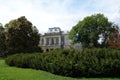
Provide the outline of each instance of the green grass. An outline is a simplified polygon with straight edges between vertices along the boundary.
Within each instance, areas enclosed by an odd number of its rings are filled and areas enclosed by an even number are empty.
[[[65,77],[59,76],[46,72],[40,70],[26,69],[18,68],[14,67],[10,67],[5,64],[4,60],[0,59],[0,80],[120,80],[119,78],[77,78],[79,79],[75,78]]]

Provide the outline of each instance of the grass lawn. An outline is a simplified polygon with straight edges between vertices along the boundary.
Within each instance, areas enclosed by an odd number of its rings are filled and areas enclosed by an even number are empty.
[[[14,67],[10,67],[5,64],[4,60],[0,59],[0,80],[120,80],[119,78],[77,78],[79,79],[75,78],[65,77],[54,75],[50,73],[39,70],[27,69],[18,68]]]

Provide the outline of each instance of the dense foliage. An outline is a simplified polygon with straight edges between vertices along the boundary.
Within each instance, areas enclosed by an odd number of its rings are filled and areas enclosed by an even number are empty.
[[[6,46],[5,45],[5,41],[4,28],[3,26],[0,22],[0,57],[4,56],[3,51],[4,53]]]
[[[31,53],[29,52],[35,52],[40,51],[40,48],[38,46],[40,38],[40,34],[39,34],[37,29],[36,27],[32,25],[33,24],[24,17],[26,16],[23,16],[17,19],[13,20],[10,21],[10,22],[5,25],[5,30],[4,32],[6,40],[5,38],[5,40],[6,48],[5,53],[8,55],[16,53],[20,53],[24,52],[23,53],[27,52]]]
[[[34,70],[26,68],[26,69],[19,68],[7,66],[4,62],[5,61],[0,59],[0,80],[120,80],[120,78],[73,78],[60,76],[54,75],[48,72],[43,71],[39,70]]]
[[[25,68],[30,68],[43,70],[56,74],[65,76],[78,77],[120,77],[120,52],[119,50],[105,49],[85,49],[81,51],[71,50],[56,50],[45,53],[24,54],[17,54],[10,56],[6,59],[6,63],[11,66],[15,66]]]
[[[114,28],[115,27],[111,25],[114,25],[110,22],[108,20],[103,14],[97,14],[89,16],[88,16],[83,19],[83,20],[78,22],[78,24],[74,26],[71,30],[69,34],[69,38],[72,39],[73,43],[77,43],[80,42],[82,43],[82,47],[85,48],[95,48],[100,47],[98,48],[103,47],[107,47],[107,41],[111,32],[113,32]],[[98,41],[101,37],[102,39],[101,44],[98,43]]]

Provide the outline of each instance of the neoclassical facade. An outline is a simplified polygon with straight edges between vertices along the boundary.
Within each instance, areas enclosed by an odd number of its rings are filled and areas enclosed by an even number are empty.
[[[65,48],[70,48],[71,47],[70,43],[71,41],[68,37],[68,33],[65,33],[62,31],[61,30],[59,27],[55,27],[53,28],[49,28],[48,32],[43,35],[42,34],[40,38],[40,42],[39,46],[45,51],[52,50],[52,49]]]

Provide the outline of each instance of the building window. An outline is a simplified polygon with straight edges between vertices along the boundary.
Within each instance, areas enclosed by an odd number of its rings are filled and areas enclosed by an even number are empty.
[[[49,45],[49,38],[46,38],[46,45]]]
[[[59,43],[59,37],[56,37],[56,45],[60,44]]]
[[[44,40],[43,38],[41,44],[44,45]]]
[[[59,31],[56,29],[55,27],[55,31]]]
[[[54,38],[51,38],[51,45],[54,45]]]

